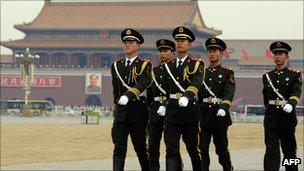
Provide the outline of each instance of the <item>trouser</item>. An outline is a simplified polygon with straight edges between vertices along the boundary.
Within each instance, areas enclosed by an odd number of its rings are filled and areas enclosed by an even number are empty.
[[[280,129],[268,128],[264,127],[264,139],[266,147],[266,149],[264,157],[264,170],[267,171],[278,171],[280,167],[281,162],[280,161],[280,144],[281,146],[284,157],[284,159],[295,159],[296,157],[296,151],[297,147],[295,135],[295,128],[284,129]],[[297,171],[298,167],[294,165],[292,166],[285,166],[285,170],[288,171]]]
[[[149,141],[149,146],[148,150],[149,154],[150,170],[153,171],[159,171],[160,169],[159,156],[160,158],[160,144],[164,127],[164,121],[163,119],[158,122],[149,123],[149,138],[148,143]]]
[[[144,171],[148,171],[149,169],[149,163],[147,151],[146,136],[147,136],[146,131],[147,126],[147,122],[128,123],[124,122],[115,122],[115,120],[112,129],[112,139],[114,144],[113,165],[113,170],[117,171],[121,171],[124,170],[124,166],[127,150],[127,145],[128,135],[130,135],[133,146],[136,153],[142,170]]]
[[[213,142],[215,146],[216,152],[218,156],[218,160],[222,167],[224,171],[228,171],[233,170],[233,169],[228,148],[228,140],[227,133],[228,127],[208,127],[208,128],[201,126],[200,139],[200,145],[199,145],[201,153],[202,159],[202,170],[205,171],[209,171],[210,159],[209,152],[209,148],[212,135],[213,137]]]
[[[192,165],[192,170],[195,171],[200,171],[201,169],[200,158],[198,147],[198,139],[199,129],[198,122],[193,122],[191,123],[183,124],[179,124],[165,123],[164,136],[166,148],[166,170],[171,171],[181,170],[180,169],[181,163],[180,153],[179,151],[180,147],[179,143],[182,135],[183,142],[185,143],[187,151],[191,159]]]

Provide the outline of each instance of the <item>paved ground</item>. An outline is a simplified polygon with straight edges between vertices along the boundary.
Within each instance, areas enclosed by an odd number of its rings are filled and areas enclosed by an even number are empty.
[[[112,159],[104,159],[102,160],[87,160],[79,161],[59,162],[47,163],[29,164],[23,165],[1,166],[0,170],[112,170]],[[246,149],[248,150],[231,151],[231,157],[235,170],[263,170],[263,159],[264,149]],[[29,118],[21,117],[1,116],[1,124],[79,124],[82,120],[78,117],[43,117]],[[127,158],[126,163],[125,170],[139,170],[140,168],[136,157]],[[217,157],[212,150],[211,155],[211,163],[210,170],[221,170],[221,168],[217,161]],[[183,156],[184,170],[191,170],[191,163],[189,158],[185,153]],[[299,167],[299,170],[303,170],[303,147],[300,147],[298,151],[298,157],[302,158],[302,163]],[[165,160],[164,156],[161,156],[161,169],[164,170],[165,166]],[[112,119],[101,120],[101,124],[106,123],[112,123]]]
[[[91,160],[79,161],[61,162],[47,163],[35,164],[21,165],[7,166],[1,167],[1,170],[112,170],[112,159],[104,159],[102,160]],[[232,151],[231,156],[232,160],[235,170],[263,170],[263,163],[262,165],[264,149],[249,149],[251,150]],[[138,163],[137,158],[133,157],[131,158],[127,158],[126,163],[125,170],[139,170],[140,168]],[[221,170],[221,168],[217,161],[216,155],[212,151],[211,158],[211,163],[210,170]],[[187,155],[183,155],[184,170],[191,170],[191,163],[189,158]],[[164,170],[165,166],[165,160],[164,156],[161,156],[161,169]],[[303,146],[299,150],[299,156],[303,160]],[[303,162],[302,160],[302,164],[299,166],[299,170],[303,170]],[[280,170],[285,170],[282,166]]]
[[[66,125],[73,124],[79,124],[83,122],[85,122],[85,117],[81,117],[79,116],[71,117],[67,116],[65,117],[61,116],[57,116],[39,117],[20,117],[5,115],[1,115],[0,117],[1,121],[0,119],[2,125],[9,124],[68,124]],[[102,118],[104,119],[100,119],[100,124],[111,123],[113,122],[113,119]]]

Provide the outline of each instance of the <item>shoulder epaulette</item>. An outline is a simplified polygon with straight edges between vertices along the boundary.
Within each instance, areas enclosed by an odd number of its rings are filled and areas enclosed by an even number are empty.
[[[171,59],[168,61],[164,63],[168,63],[168,64],[174,61],[174,59]]]
[[[288,68],[291,72],[297,73],[301,72],[299,70],[292,68]]]
[[[150,62],[150,60],[146,59],[140,59],[138,60]]]
[[[198,57],[191,57],[190,60],[195,61],[202,61],[202,59]]]
[[[224,66],[223,67],[224,69],[232,71],[232,68]]]
[[[160,68],[162,66],[160,65],[156,66],[154,66],[153,69]]]
[[[114,63],[115,62],[120,62],[124,60],[125,59],[116,59],[112,62]]]

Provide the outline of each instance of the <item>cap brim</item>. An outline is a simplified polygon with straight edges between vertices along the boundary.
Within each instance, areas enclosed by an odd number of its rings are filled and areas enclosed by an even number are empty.
[[[276,48],[272,50],[273,53],[279,51],[290,53],[289,52],[287,49],[283,48]]]
[[[214,49],[218,49],[223,51],[223,48],[221,46],[217,45],[209,45],[208,47],[207,45],[207,50],[208,50],[211,49],[209,50]]]
[[[170,49],[171,51],[175,51],[175,49],[170,46],[164,45],[160,45],[160,47],[159,45],[157,49],[159,50],[162,49]]]
[[[176,34],[175,37],[175,39],[189,39],[191,42],[193,40],[192,37],[186,34]]]
[[[126,36],[124,37],[123,37],[122,41],[136,41],[141,42],[140,39],[136,38],[138,37],[132,36]]]

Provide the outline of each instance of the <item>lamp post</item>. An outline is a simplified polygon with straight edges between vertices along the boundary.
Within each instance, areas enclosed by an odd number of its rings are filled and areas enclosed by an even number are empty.
[[[31,116],[30,112],[29,103],[29,101],[28,103],[30,93],[31,85],[33,84],[34,80],[34,75],[35,61],[39,59],[40,58],[39,55],[34,54],[30,52],[29,48],[26,48],[26,51],[23,53],[19,54],[15,54],[15,57],[20,59],[21,62],[20,67],[20,76],[23,86],[24,91],[25,89],[25,95],[24,100],[25,98],[25,103],[23,107],[21,112],[22,116]]]

